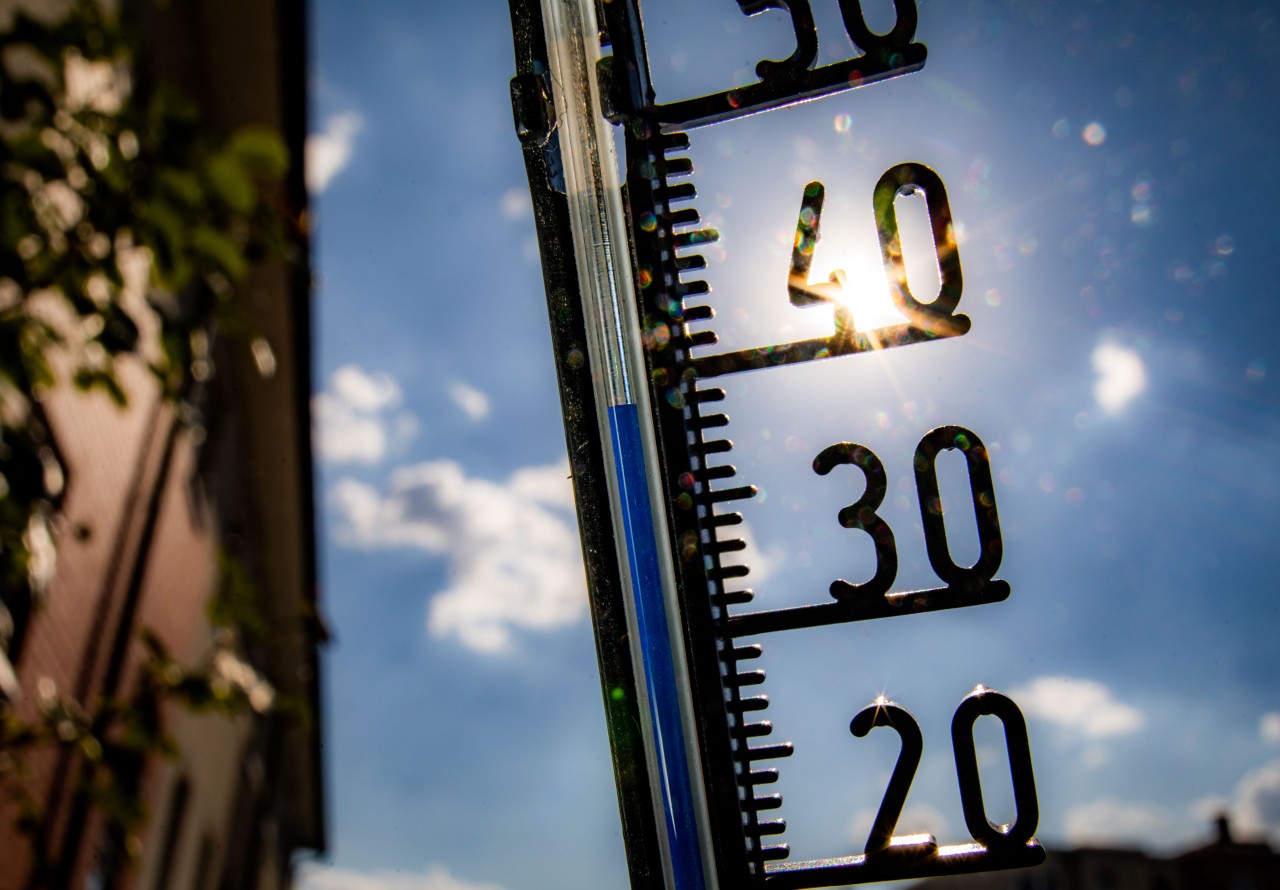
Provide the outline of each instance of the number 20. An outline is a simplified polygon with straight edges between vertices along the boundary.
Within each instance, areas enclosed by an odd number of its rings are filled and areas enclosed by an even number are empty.
[[[951,734],[965,824],[973,839],[990,849],[1006,849],[1026,844],[1033,836],[1039,817],[1034,777],[1025,720],[1014,702],[999,692],[979,686],[962,700],[953,717]],[[914,717],[897,703],[880,699],[861,711],[851,720],[850,731],[856,737],[864,737],[876,726],[887,726],[896,731],[902,740],[902,747],[864,849],[869,856],[888,850],[922,753],[922,734]],[[987,715],[997,717],[1003,725],[1014,793],[1016,816],[1012,822],[998,825],[988,820],[982,793],[979,769],[973,737],[974,726],[978,718]]]

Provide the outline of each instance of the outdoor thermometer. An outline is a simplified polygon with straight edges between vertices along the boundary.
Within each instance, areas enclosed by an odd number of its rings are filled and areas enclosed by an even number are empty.
[[[796,184],[777,171],[699,161],[702,181],[747,178],[758,193],[789,193],[785,212],[717,191],[717,227],[735,226],[734,253],[718,255],[720,235],[694,207],[692,145],[719,146],[722,159],[753,134],[783,130],[784,106],[839,101],[843,108],[926,65],[916,0],[893,0],[893,27],[873,31],[860,0],[836,0],[848,58],[833,59],[808,0],[736,0],[744,31],[766,10],[788,21],[795,49],[785,58],[759,61],[752,77],[701,96],[662,99],[653,83],[639,0],[511,0],[517,67],[511,93],[533,198],[632,886],[678,888],[822,887],[1035,865],[1045,857],[1034,835],[1038,807],[1025,720],[1012,699],[971,679],[950,717],[950,745],[964,839],[898,831],[926,741],[920,722],[885,693],[867,695],[854,672],[826,677],[819,724],[836,728],[809,746],[788,742],[787,696],[768,697],[765,670],[788,676],[822,653],[943,611],[1005,602],[1011,586],[999,577],[1003,551],[992,450],[965,416],[929,417],[957,409],[908,403],[914,428],[865,410],[877,387],[898,387],[930,350],[955,366],[978,319],[967,312],[957,222],[945,182],[924,157],[847,159],[867,180],[863,195],[832,175]],[[782,793],[789,765],[809,762],[808,775],[840,774],[864,747],[896,737],[896,757],[887,775],[870,769],[860,784],[875,785],[879,805],[857,844],[798,857],[799,825],[788,828]],[[829,220],[863,207],[864,252],[873,258],[874,285],[845,267],[814,274]],[[981,783],[1006,769],[1015,818],[1000,824],[989,817]],[[974,725],[986,715],[1003,727],[1002,756],[981,766]],[[883,292],[890,313],[872,318],[853,298],[867,287]],[[751,554],[776,565],[751,577]],[[913,206],[922,221],[913,231],[904,220]],[[835,782],[823,793],[838,799],[846,790]],[[784,244],[768,240],[781,223]]]

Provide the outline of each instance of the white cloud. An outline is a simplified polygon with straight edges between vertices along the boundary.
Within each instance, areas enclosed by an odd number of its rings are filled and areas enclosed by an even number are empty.
[[[324,130],[307,136],[305,147],[305,174],[307,189],[314,195],[324,191],[333,179],[349,162],[353,151],[355,138],[363,126],[363,120],[357,112],[345,112],[332,115],[326,120]]]
[[[326,461],[376,463],[384,457],[392,439],[403,440],[411,436],[416,428],[416,421],[411,414],[402,413],[394,419],[394,432],[389,437],[386,412],[398,406],[402,399],[400,388],[392,378],[385,374],[371,374],[354,365],[344,365],[331,374],[329,390],[315,395],[312,402],[314,446],[318,455]]]
[[[1195,801],[1188,807],[1188,811],[1198,825],[1210,825],[1221,815],[1230,811],[1230,801],[1218,795],[1210,795]]]
[[[894,831],[895,836],[929,833],[944,844],[952,837],[951,826],[947,817],[935,807],[926,803],[908,803],[903,810]],[[866,808],[859,811],[850,822],[849,832],[853,842],[858,850],[863,850],[873,824],[878,808]]]
[[[499,885],[466,881],[452,876],[446,868],[440,865],[432,865],[419,874],[384,870],[371,873],[363,873],[351,870],[313,866],[306,867],[302,877],[302,890],[504,890]]]
[[[1137,396],[1147,388],[1147,378],[1145,366],[1140,356],[1135,350],[1110,342],[1102,342],[1092,352],[1092,365],[1098,376],[1094,386],[1094,395],[1100,406],[1108,413],[1119,413]]]
[[[1270,712],[1263,715],[1259,724],[1259,733],[1262,740],[1269,744],[1280,744],[1280,712]]]
[[[342,399],[354,409],[364,412],[374,412],[398,405],[402,397],[401,391],[395,380],[385,373],[369,374],[356,365],[347,364],[335,370],[331,376],[331,385],[335,395]]]
[[[1044,676],[1032,680],[1009,694],[1029,717],[1038,718],[1062,727],[1086,739],[1094,740],[1130,734],[1142,728],[1146,721],[1145,713],[1136,708],[1117,700],[1106,686],[1093,680],[1060,676]]]
[[[506,219],[513,221],[518,221],[532,215],[532,208],[529,190],[525,187],[517,186],[509,189],[503,194],[500,200],[500,213]]]
[[[1106,745],[1094,743],[1084,748],[1080,755],[1080,763],[1082,768],[1088,770],[1096,770],[1110,763],[1112,759],[1110,750]]]
[[[342,403],[326,394],[318,394],[313,401],[313,415],[316,426],[314,434],[316,450],[322,459],[332,462],[352,462],[375,463],[381,460],[387,449],[387,435],[384,423],[379,418],[355,413]]]
[[[585,613],[587,604],[583,566],[572,511],[573,502],[567,460],[550,466],[524,468],[515,472],[505,485],[467,477],[459,464],[444,459],[402,468],[392,474],[386,495],[353,479],[340,480],[330,494],[341,522],[337,532],[340,543],[365,549],[412,547],[449,557],[449,586],[431,598],[427,627],[433,637],[454,636],[476,652],[495,653],[510,649],[513,628],[548,630],[576,623]]]
[[[720,558],[723,566],[747,565],[751,573],[744,578],[728,582],[727,589],[731,591],[761,585],[772,576],[777,567],[785,564],[787,555],[784,547],[777,543],[772,543],[767,549],[760,546],[750,522],[745,521],[720,533],[720,540],[740,539],[745,543],[745,549],[726,553]]]
[[[416,436],[419,426],[416,416],[408,412],[401,412],[392,420],[390,435],[390,444],[393,449],[401,447],[409,442]]]
[[[1274,760],[1246,774],[1237,786],[1233,810],[1234,822],[1244,833],[1261,834],[1275,836],[1280,835],[1280,760]]]
[[[1113,797],[1104,797],[1090,803],[1078,805],[1067,810],[1063,822],[1065,836],[1072,844],[1113,847],[1129,844],[1167,844],[1173,836],[1180,836],[1185,830],[1184,816],[1149,802],[1124,801]]]
[[[472,421],[477,422],[487,417],[490,411],[490,404],[488,396],[481,391],[461,381],[456,381],[449,386],[449,395],[455,403]]]

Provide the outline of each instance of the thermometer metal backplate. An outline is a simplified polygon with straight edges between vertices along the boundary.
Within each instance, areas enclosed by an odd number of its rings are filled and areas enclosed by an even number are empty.
[[[890,454],[854,425],[845,436],[827,421],[813,381],[825,369],[940,349],[961,358],[974,321],[964,312],[962,263],[946,183],[929,165],[910,158],[880,166],[865,190],[875,256],[898,314],[890,324],[862,325],[848,301],[843,271],[817,282],[811,272],[831,191],[845,184],[813,180],[796,193],[789,211],[795,235],[785,268],[747,293],[714,291],[701,273],[720,233],[703,222],[693,181],[692,142],[730,121],[886,81],[924,68],[927,49],[915,39],[920,16],[915,0],[894,0],[895,24],[883,34],[870,29],[859,0],[837,0],[854,55],[818,66],[819,35],[808,0],[738,0],[742,14],[778,10],[789,16],[796,47],[787,59],[759,61],[756,80],[695,97],[661,102],[652,85],[639,0],[607,0],[597,5],[601,41],[608,49],[596,70],[606,116],[621,129],[631,271],[644,352],[650,428],[659,456],[651,474],[666,510],[657,538],[670,551],[679,603],[678,628],[695,724],[688,740],[701,784],[710,883],[726,888],[832,886],[1035,865],[1045,857],[1033,835],[1039,815],[1025,723],[1012,699],[977,685],[955,706],[950,735],[963,822],[970,836],[963,841],[895,831],[923,750],[921,729],[909,710],[881,695],[850,709],[847,695],[831,698],[848,739],[896,732],[901,747],[864,843],[811,856],[793,856],[782,793],[788,762],[798,754],[765,693],[771,646],[791,659],[827,628],[999,603],[1011,596],[1011,584],[999,577],[1003,548],[991,452],[963,416],[944,418]],[[543,18],[538,2],[511,0],[517,61],[512,97],[533,195],[632,884],[637,887],[672,885],[669,846],[654,815],[661,807],[646,746],[643,684],[628,639],[625,584],[619,572],[596,387],[584,358],[588,339],[572,246]],[[758,515],[771,527],[789,527],[776,514],[804,498],[830,500],[829,532],[863,555],[847,573],[774,573],[753,584],[746,532]],[[816,335],[723,344],[717,333],[720,318],[761,298],[830,315],[830,331]],[[973,730],[982,715],[1003,725],[1016,818],[1000,825],[986,817]],[[905,259],[898,209],[909,196],[922,196],[937,267],[936,293],[913,293]],[[970,522],[977,555],[954,556],[946,532]],[[938,478],[942,456],[964,469],[963,503]],[[777,542],[793,556],[811,543],[796,523]],[[913,517],[910,528],[890,509],[905,497]],[[743,454],[743,443],[776,442]],[[882,378],[863,372],[861,390]]]

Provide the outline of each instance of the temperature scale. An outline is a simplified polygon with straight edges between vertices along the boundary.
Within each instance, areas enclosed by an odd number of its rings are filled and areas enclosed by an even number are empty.
[[[776,575],[749,589],[744,512],[763,492],[736,469],[730,412],[753,414],[751,388],[733,382],[764,379],[803,400],[813,363],[852,365],[892,350],[923,350],[968,334],[974,323],[964,312],[961,258],[946,185],[932,168],[912,159],[886,164],[869,197],[883,273],[899,320],[879,327],[858,324],[843,271],[813,282],[810,268],[822,231],[827,184],[812,180],[795,196],[795,234],[785,279],[761,280],[751,294],[715,293],[699,273],[719,235],[696,210],[689,132],[853,89],[863,90],[924,68],[927,48],[915,39],[920,16],[915,0],[894,0],[895,24],[884,34],[869,28],[860,0],[837,0],[854,56],[819,66],[818,29],[808,0],[737,0],[746,17],[771,9],[788,15],[796,47],[786,59],[759,61],[754,82],[668,103],[655,100],[639,0],[510,0],[518,65],[511,96],[532,193],[626,846],[633,888],[791,888],[822,887],[1030,866],[1045,859],[1035,835],[1038,808],[1025,720],[1011,698],[978,684],[954,708],[950,732],[966,840],[895,832],[924,749],[920,725],[904,706],[882,695],[844,714],[851,744],[873,732],[897,734],[901,746],[864,844],[820,858],[792,857],[779,787],[796,749],[770,719],[763,660],[772,641],[824,627],[999,603],[1012,593],[1001,578],[1002,540],[990,454],[979,432],[957,423],[933,426],[910,445],[909,476],[893,479],[880,455],[851,438],[810,444],[788,436],[785,458],[846,502],[828,518],[831,529],[874,555],[870,576],[803,589]],[[825,307],[833,330],[818,336],[730,348],[718,348],[717,315],[759,299],[784,301],[797,310]],[[987,816],[973,727],[982,715],[1002,723],[1016,817],[1000,825]],[[909,283],[898,207],[910,196],[924,199],[937,269],[937,292],[917,294]],[[885,501],[892,491],[915,501],[932,584],[898,585],[900,543]],[[937,462],[947,452],[962,457],[969,503],[944,507]],[[978,558],[957,562],[947,541],[948,522],[975,525]]]

